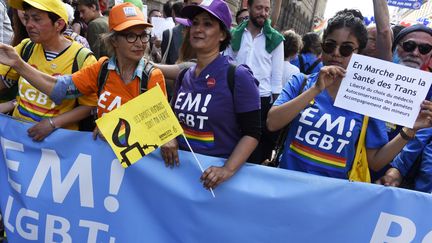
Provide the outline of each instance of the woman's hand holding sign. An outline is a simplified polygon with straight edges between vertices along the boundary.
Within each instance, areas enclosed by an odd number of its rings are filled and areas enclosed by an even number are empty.
[[[336,82],[339,83],[345,76],[346,72],[344,68],[337,66],[326,66],[320,69],[318,81],[315,83],[315,87],[322,91]]]
[[[421,109],[417,118],[414,124],[413,130],[416,131],[423,128],[431,127],[432,125],[432,102],[427,100],[424,100],[421,105]]]

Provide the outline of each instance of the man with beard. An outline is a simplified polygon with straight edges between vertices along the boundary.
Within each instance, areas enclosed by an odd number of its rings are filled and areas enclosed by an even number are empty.
[[[432,184],[430,166],[432,152],[432,128],[418,130],[416,134],[407,135],[399,126],[390,123],[386,123],[389,140],[400,133],[404,139],[410,140],[400,153],[394,159],[389,168],[385,167],[381,172],[375,174],[371,174],[372,179],[378,184],[382,184],[388,186],[400,186],[404,178],[412,176],[413,184],[409,187],[419,191],[432,192]],[[419,69],[429,61],[432,48],[432,29],[422,25],[416,25],[405,28],[399,32],[396,36],[392,47],[390,46],[391,34],[388,9],[386,0],[374,0],[374,12],[376,23],[376,56],[385,60],[391,60],[395,63],[414,68]],[[425,99],[430,100],[430,93]]]
[[[266,125],[267,114],[272,105],[272,103],[280,93],[282,88],[282,81],[284,58],[284,48],[283,43],[284,37],[272,27],[269,19],[270,7],[270,0],[248,0],[249,20],[243,22],[231,31],[232,36],[231,47],[228,48],[225,54],[230,56],[239,64],[245,64],[250,67],[254,75],[259,82],[259,89],[261,100],[261,122]],[[276,134],[270,133],[263,124],[261,140],[257,148],[248,161],[258,163],[270,158],[275,142]]]
[[[431,56],[432,44],[432,29],[425,26],[421,24],[417,24],[403,29],[396,37],[393,43],[392,52],[393,50],[393,62],[416,69],[420,69],[422,66],[428,62]],[[387,124],[387,128],[389,135],[389,140],[400,132],[400,126],[395,125],[391,124]],[[429,94],[426,98],[429,100],[431,98]]]
[[[407,66],[418,69],[429,60],[432,47],[432,29],[429,28],[421,24],[417,24],[406,28],[401,31],[396,37],[393,43],[393,58],[394,62]]]

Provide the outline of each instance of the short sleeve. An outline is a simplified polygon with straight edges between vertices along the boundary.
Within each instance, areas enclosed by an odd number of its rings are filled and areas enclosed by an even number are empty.
[[[95,93],[92,94],[87,96],[86,95],[78,97],[78,102],[80,105],[91,106],[97,106],[97,99],[98,101],[97,94]]]
[[[369,121],[368,126],[366,132],[366,148],[372,149],[376,149],[380,148],[385,145],[388,141],[388,135],[387,135],[385,122],[382,121],[377,119],[371,118],[369,118]]]
[[[72,80],[74,84],[77,88],[81,94],[89,96],[89,95],[97,93],[98,89],[97,81],[98,77],[99,71],[103,62],[104,62],[106,58],[100,58],[99,61],[79,71],[74,73],[72,76]]]
[[[278,106],[283,104],[297,97],[300,92],[300,89],[303,83],[304,79],[304,75],[302,73],[298,73],[300,74],[293,75],[291,79],[285,85],[285,86],[282,90],[277,100],[273,103],[274,106]],[[313,77],[309,78],[310,79]]]
[[[15,70],[10,67],[6,65],[0,64],[0,75],[4,77],[5,79],[10,80],[17,82],[20,76]],[[24,39],[21,43],[14,47],[17,53],[21,53],[24,46],[29,41],[31,41],[28,39]]]
[[[85,68],[94,64],[97,63],[97,60],[95,56],[93,55],[89,55],[85,60],[82,66],[82,68]]]
[[[239,65],[236,69],[235,74],[234,97],[234,101],[235,109],[236,113],[242,113],[261,109],[260,108],[260,99],[258,87],[259,83],[258,82],[253,75],[251,70],[247,66],[243,65]]]

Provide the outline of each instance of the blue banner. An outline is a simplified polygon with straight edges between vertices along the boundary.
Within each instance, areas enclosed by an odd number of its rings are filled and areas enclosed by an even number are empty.
[[[126,169],[122,168],[106,142],[92,140],[91,134],[58,129],[41,143],[33,142],[26,134],[30,124],[19,122],[8,117],[0,116],[0,139],[1,143],[0,170],[0,204],[9,242],[102,242],[201,243],[282,242],[432,242],[432,195],[399,189],[322,177],[291,171],[254,165],[243,166],[235,176],[215,189],[216,199],[199,182],[201,171],[189,152],[180,152],[181,164],[179,168],[170,169],[165,167],[158,150]],[[223,164],[223,159],[198,155],[204,167]]]
[[[393,6],[401,8],[418,9],[420,9],[422,5],[423,1],[424,0],[388,0],[388,4],[389,6]]]

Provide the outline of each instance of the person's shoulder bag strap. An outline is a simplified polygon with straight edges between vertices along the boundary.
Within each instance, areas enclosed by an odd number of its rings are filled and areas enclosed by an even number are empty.
[[[284,148],[285,141],[287,137],[288,132],[290,128],[290,123],[285,126],[285,127],[281,129],[277,140],[276,141],[276,145],[269,163],[267,164],[268,166],[277,167],[279,166],[279,160],[281,155],[282,155]],[[300,89],[297,96],[301,95],[307,83],[309,76],[304,74],[302,83]]]
[[[172,40],[173,31],[170,27],[169,32],[169,34],[167,47],[162,58],[161,62],[162,64],[166,64],[167,56],[168,58],[168,53],[170,49],[170,47]]]

